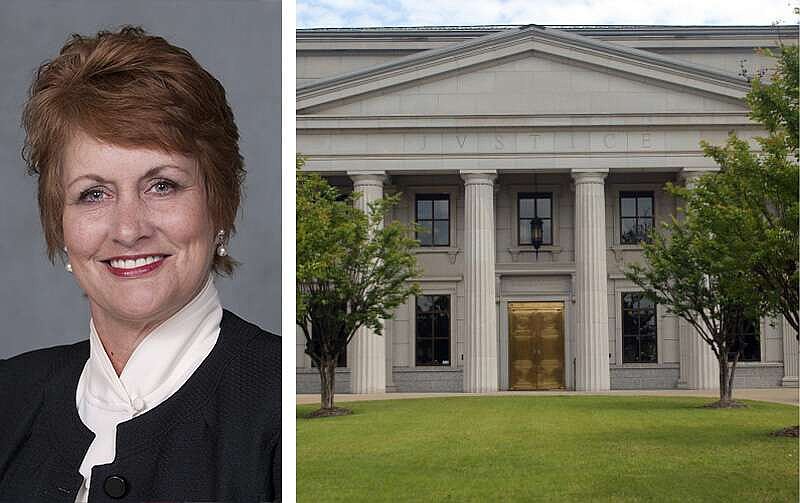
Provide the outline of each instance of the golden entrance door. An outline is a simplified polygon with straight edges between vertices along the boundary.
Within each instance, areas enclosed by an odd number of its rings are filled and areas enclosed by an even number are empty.
[[[509,385],[511,390],[543,390],[564,388],[564,304],[560,302],[516,302],[508,304],[509,318]]]

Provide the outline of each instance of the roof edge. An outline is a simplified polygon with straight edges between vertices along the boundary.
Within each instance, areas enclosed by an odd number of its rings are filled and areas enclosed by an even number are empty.
[[[619,35],[627,36],[649,34],[692,36],[713,35],[762,35],[766,33],[798,33],[798,25],[718,25],[714,26],[704,25],[537,25],[543,28],[582,33],[608,36]],[[460,33],[470,34],[495,32],[513,29],[518,29],[535,25],[483,25],[461,26],[355,27],[339,27],[297,28],[296,34],[303,37],[340,36],[390,36],[418,34],[428,36],[451,36]]]

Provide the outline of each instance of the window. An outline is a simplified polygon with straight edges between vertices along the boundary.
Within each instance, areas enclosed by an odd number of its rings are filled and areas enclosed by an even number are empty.
[[[449,194],[418,194],[416,197],[416,206],[415,210],[416,216],[415,221],[421,228],[415,235],[421,246],[449,246],[450,242],[449,199]]]
[[[552,230],[552,194],[548,193],[518,193],[518,245],[528,245],[532,244],[531,237],[531,222],[533,218],[538,217],[542,222],[542,245],[553,245]]]
[[[756,320],[744,319],[739,324],[737,328],[737,335],[739,336],[736,341],[729,350],[729,361],[733,361],[736,351],[740,351],[739,362],[758,362],[761,360],[760,349],[760,335],[759,324]]]
[[[623,363],[657,363],[657,340],[656,305],[641,293],[622,293],[622,327]]]
[[[416,352],[415,361],[417,366],[427,366],[450,365],[450,295],[421,295],[416,297],[416,321],[415,340]]]
[[[620,192],[620,240],[621,244],[637,244],[643,241],[649,241],[647,235],[654,225],[653,208],[653,192]]]

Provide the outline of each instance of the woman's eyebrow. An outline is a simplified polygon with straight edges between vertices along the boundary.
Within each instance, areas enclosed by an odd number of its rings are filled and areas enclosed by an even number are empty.
[[[113,183],[108,180],[98,175],[94,174],[89,174],[85,175],[81,175],[70,182],[67,186],[68,189],[77,183],[83,180],[89,180],[101,183]]]
[[[174,164],[162,164],[154,167],[148,170],[141,178],[143,179],[151,177],[158,174],[162,171],[169,169],[175,169],[185,174],[190,175],[191,173],[186,169],[178,165]]]

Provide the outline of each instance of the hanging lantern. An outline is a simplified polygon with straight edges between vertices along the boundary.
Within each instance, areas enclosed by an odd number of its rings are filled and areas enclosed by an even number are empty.
[[[535,249],[537,260],[538,258],[538,250],[541,246],[543,242],[543,224],[541,219],[535,216],[530,222],[530,227],[531,243]]]

